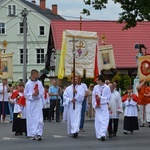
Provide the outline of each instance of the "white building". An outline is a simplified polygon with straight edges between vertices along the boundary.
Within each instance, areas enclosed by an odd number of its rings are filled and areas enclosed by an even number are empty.
[[[52,10],[46,8],[46,0],[38,0],[40,1],[40,5],[36,4],[35,0],[31,2],[24,0],[0,0],[0,50],[2,47],[2,43],[5,39],[6,40],[8,44],[7,48],[6,53],[10,53],[14,52],[13,57],[13,80],[16,81],[23,78],[23,47],[24,43],[23,24],[22,22],[23,18],[21,14],[25,7],[26,8],[28,12],[27,17],[27,67],[27,79],[30,75],[30,71],[33,69],[37,69],[39,71],[45,68],[45,55],[47,52],[49,34],[50,24],[50,20],[55,19],[65,19],[63,18],[57,14],[57,5],[52,5]]]

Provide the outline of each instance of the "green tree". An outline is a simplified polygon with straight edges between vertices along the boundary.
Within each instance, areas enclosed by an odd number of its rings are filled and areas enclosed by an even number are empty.
[[[126,23],[123,29],[127,29],[133,27],[135,27],[137,24],[137,22],[146,21],[144,20],[150,21],[150,0],[112,0],[115,4],[118,3],[121,5],[122,11],[119,15],[120,15],[118,22],[121,23],[125,22]],[[93,7],[97,10],[105,9],[108,2],[108,0],[84,0],[84,2],[85,4]],[[90,10],[84,8],[82,13],[88,15],[90,15]]]

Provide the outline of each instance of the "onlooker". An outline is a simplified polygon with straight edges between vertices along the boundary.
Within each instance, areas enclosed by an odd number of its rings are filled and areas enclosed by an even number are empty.
[[[9,114],[8,99],[8,93],[9,87],[7,83],[7,79],[2,79],[2,83],[0,85],[0,108],[1,122],[4,123],[5,123],[5,118],[7,114]]]
[[[58,81],[54,80],[53,79],[52,84],[49,88],[50,103],[50,108],[49,117],[49,121],[50,123],[54,113],[54,109],[56,106],[56,122],[60,122],[60,92],[61,92],[59,87],[57,86],[57,82]]]

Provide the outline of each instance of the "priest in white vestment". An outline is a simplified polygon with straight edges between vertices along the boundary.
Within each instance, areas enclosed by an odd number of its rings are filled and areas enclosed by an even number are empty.
[[[73,89],[73,84],[72,84],[66,88],[64,92],[63,97],[65,100],[65,104],[67,108],[67,127],[68,133],[69,135],[73,135],[73,136],[75,139],[78,135],[80,123],[81,115],[82,102],[84,99],[84,90],[82,86],[80,85],[78,85],[78,78],[76,75],[75,80],[75,89]],[[73,103],[75,103],[75,109],[73,109]],[[73,91],[75,94],[74,98],[73,96]],[[73,79],[72,80],[73,82]]]
[[[29,137],[33,137],[30,139],[35,140],[40,140],[43,138],[41,138],[43,131],[43,113],[42,111],[43,105],[42,101],[44,90],[42,83],[38,80],[37,81],[38,75],[38,71],[34,69],[31,72],[31,77],[28,81],[25,86],[24,95],[26,99],[26,112],[27,130],[27,136]]]
[[[111,95],[110,87],[109,86],[105,84],[105,81],[103,76],[99,75],[97,81],[98,85],[95,85],[93,90],[92,97],[92,105],[95,110],[95,126],[96,138],[102,141],[104,141],[106,140],[106,136],[109,120],[109,112],[108,107]]]

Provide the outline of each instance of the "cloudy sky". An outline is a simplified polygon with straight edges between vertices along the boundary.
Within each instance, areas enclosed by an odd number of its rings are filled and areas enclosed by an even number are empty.
[[[51,5],[53,4],[57,4],[58,6],[58,14],[65,18],[69,20],[72,20],[77,19],[82,15],[82,18],[96,20],[117,20],[119,17],[119,15],[118,15],[121,11],[121,9],[119,4],[113,4],[115,3],[111,0],[107,0],[110,2],[107,4],[107,8],[103,10],[96,10],[90,6],[85,5],[83,1],[84,0],[46,0],[46,7],[51,9]],[[91,15],[89,16],[84,15],[79,12],[82,12],[83,7],[84,8],[86,8],[90,10],[91,11]],[[36,0],[36,3],[39,4],[39,1],[41,0]],[[32,1],[30,0],[29,0],[27,1]]]

